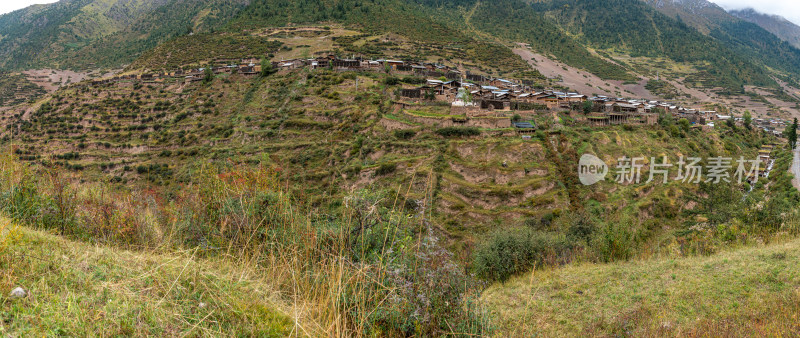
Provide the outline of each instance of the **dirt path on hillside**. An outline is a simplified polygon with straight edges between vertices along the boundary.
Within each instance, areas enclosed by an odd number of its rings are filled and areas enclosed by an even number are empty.
[[[794,153],[793,162],[790,168],[790,172],[794,177],[792,181],[793,186],[800,191],[800,147],[798,147],[792,152]]]

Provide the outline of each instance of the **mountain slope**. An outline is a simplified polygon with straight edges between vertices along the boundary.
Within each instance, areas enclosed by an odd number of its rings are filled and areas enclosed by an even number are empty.
[[[472,0],[308,0],[300,1],[278,0],[162,0],[155,2],[140,0],[67,0],[48,6],[37,6],[0,17],[0,64],[0,68],[17,69],[44,67],[73,68],[120,67],[163,42],[190,33],[222,30],[237,34],[253,32],[258,28],[302,24],[338,23],[370,33],[396,33],[415,41],[429,44],[434,50],[446,45],[461,46],[468,50],[476,50],[488,45],[510,45],[514,42],[527,42],[539,53],[552,56],[572,66],[589,71],[605,79],[635,80],[631,66],[617,62],[604,55],[611,52],[637,57],[656,58],[665,57],[674,62],[691,65],[698,71],[687,75],[687,81],[710,88],[719,87],[740,92],[744,85],[777,86],[762,65],[787,74],[800,74],[800,51],[781,41],[759,27],[728,15],[718,7],[703,0],[649,2],[663,11],[672,11],[675,19],[660,13],[640,0],[548,0],[533,2],[510,0],[487,2]],[[491,63],[491,54],[484,53],[482,62]],[[700,27],[706,36],[691,27]]]
[[[620,51],[635,57],[666,57],[674,61],[695,64],[699,72],[686,77],[691,81],[701,83],[708,87],[718,86],[740,91],[743,84],[766,85],[775,84],[750,57],[734,53],[720,42],[706,36],[683,23],[667,16],[638,0],[552,0],[534,3],[532,7],[557,20],[564,29],[578,37],[586,44],[595,48]]]
[[[160,0],[156,1],[138,0],[117,0],[105,1],[83,0],[64,0],[53,4],[31,7],[0,16],[0,68],[17,70],[44,67],[86,69],[98,67],[118,67],[133,60],[141,53],[175,36],[217,29],[242,8],[247,0]]]
[[[646,3],[657,9],[664,14],[677,19],[705,34],[708,35],[712,29],[718,28],[720,22],[729,21],[732,19],[730,15],[724,9],[717,5],[706,0],[640,0]]]
[[[729,13],[734,16],[739,18],[756,24],[797,48],[800,48],[800,26],[796,25],[790,21],[778,15],[771,15],[760,13],[751,8],[738,10],[731,10]]]
[[[782,72],[796,75],[800,73],[800,51],[796,47],[782,40],[771,32],[757,25],[733,16],[717,5],[705,0],[641,0],[667,15],[691,26],[703,33],[714,38],[727,48],[735,52],[737,56],[757,64],[762,64]]]
[[[582,67],[594,73],[598,73],[612,79],[631,79],[623,68],[593,55],[573,39],[562,32],[555,23],[536,12],[524,1],[510,0],[496,1],[491,3],[472,0],[461,1],[445,0],[417,0],[413,1],[385,0],[370,1],[360,0],[343,0],[330,2],[318,0],[310,0],[299,2],[283,0],[256,0],[234,20],[233,27],[239,28],[257,25],[284,25],[290,23],[313,23],[321,21],[332,20],[359,27],[370,32],[395,32],[416,40],[437,43],[464,43],[472,40],[481,43],[497,38],[531,43],[536,49]]]

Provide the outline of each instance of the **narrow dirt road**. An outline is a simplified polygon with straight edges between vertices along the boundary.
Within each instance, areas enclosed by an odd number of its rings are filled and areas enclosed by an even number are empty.
[[[794,177],[792,181],[793,185],[796,189],[800,190],[800,147],[798,147],[793,151],[794,153],[793,162],[790,168],[790,172]]]

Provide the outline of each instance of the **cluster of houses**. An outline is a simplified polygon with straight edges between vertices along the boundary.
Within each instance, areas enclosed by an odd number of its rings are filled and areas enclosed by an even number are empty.
[[[757,173],[760,176],[764,177],[768,177],[770,172],[774,166],[774,159],[771,158],[771,154],[775,147],[775,144],[769,144],[763,145],[759,152],[759,162],[760,164]]]
[[[716,112],[683,107],[670,103],[651,100],[634,100],[602,96],[589,96],[578,93],[549,90],[537,90],[531,84],[504,79],[490,78],[483,78],[476,81],[430,79],[423,85],[416,88],[400,90],[399,95],[402,99],[415,100],[429,99],[452,102],[454,113],[461,113],[481,115],[487,111],[531,111],[540,110],[571,112],[583,112],[575,116],[593,126],[601,126],[627,124],[639,124],[650,125],[658,123],[658,110],[672,114],[676,119],[684,118],[693,124],[700,125],[713,124],[713,121],[729,119],[730,116],[721,115]]]
[[[332,54],[322,57],[285,60],[270,63],[274,70],[288,70],[308,67],[312,69],[329,69],[337,71],[365,71],[388,72],[398,75],[411,75],[430,78],[422,86],[400,89],[397,94],[401,100],[419,101],[430,100],[450,102],[455,115],[477,116],[504,111],[540,111],[581,112],[585,114],[575,114],[576,118],[593,126],[603,126],[627,124],[644,125],[656,124],[658,120],[657,110],[669,113],[676,118],[685,118],[692,124],[713,126],[714,121],[734,118],[717,112],[682,107],[671,103],[648,100],[634,100],[602,96],[588,96],[579,93],[537,89],[531,80],[509,80],[465,72],[442,64],[381,59],[372,60],[356,57],[341,59]],[[164,73],[149,73],[137,75],[123,75],[108,79],[91,81],[94,86],[123,80],[139,80],[145,82],[160,82],[167,78],[182,79],[187,83],[204,80],[206,67],[186,70],[181,69]],[[210,67],[214,74],[236,73],[246,76],[254,76],[261,72],[260,60],[256,58],[239,59],[216,59]],[[776,128],[782,126],[783,121],[755,119],[756,125],[764,130],[778,134]]]
[[[790,122],[785,121],[776,119],[766,119],[758,118],[753,120],[754,126],[766,132],[771,133],[777,136],[781,136],[783,133],[783,131]],[[737,121],[742,119],[740,118],[736,118]]]
[[[308,67],[315,69],[330,69],[338,71],[371,71],[388,72],[399,74],[427,76],[444,76],[449,79],[457,79],[461,77],[461,72],[448,66],[433,63],[415,62],[407,62],[396,60],[378,59],[380,60],[369,60],[359,57],[354,57],[346,59],[341,59],[332,54],[327,56],[310,59],[299,59],[283,60],[279,62],[273,62],[273,66],[277,69],[292,69]]]
[[[312,69],[330,69],[338,71],[370,71],[391,72],[397,74],[424,76],[443,76],[447,78],[458,79],[462,77],[462,73],[456,69],[443,65],[428,63],[407,62],[395,60],[368,60],[358,57],[347,59],[342,59],[332,55],[308,59],[294,59],[271,62],[272,68],[276,70],[287,70],[310,67]],[[180,69],[169,72],[136,74],[118,76],[111,78],[92,81],[92,85],[101,85],[126,80],[138,80],[146,82],[159,82],[169,78],[174,79],[183,79],[187,82],[201,81],[204,77],[206,68],[195,68],[187,70]],[[210,67],[214,74],[235,73],[250,76],[259,74],[262,70],[260,60],[256,58],[247,58],[243,59],[216,59]]]
[[[206,68],[194,68],[189,70],[179,69],[169,72],[136,74],[122,75],[111,78],[91,81],[91,85],[99,85],[112,83],[127,80],[139,80],[143,82],[161,82],[167,79],[182,79],[188,82],[193,82],[200,81],[205,77]],[[246,59],[221,59],[215,60],[213,65],[208,67],[214,74],[233,73],[237,73],[246,76],[253,76],[261,73],[261,67],[258,59],[252,58]]]

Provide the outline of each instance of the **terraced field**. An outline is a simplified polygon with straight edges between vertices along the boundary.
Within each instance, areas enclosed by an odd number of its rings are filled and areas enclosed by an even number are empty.
[[[488,117],[469,119],[478,127],[458,127],[449,108],[437,103],[396,104],[395,91],[404,84],[385,85],[387,74],[292,70],[264,78],[225,73],[206,83],[171,79],[149,82],[130,80],[95,86],[85,83],[69,86],[31,105],[16,108],[2,120],[6,132],[1,136],[7,144],[13,141],[21,160],[83,172],[84,179],[108,181],[119,184],[160,185],[174,189],[189,183],[198,166],[209,161],[225,165],[265,165],[281,169],[281,175],[298,198],[321,210],[336,209],[345,197],[362,188],[385,192],[387,200],[407,200],[407,208],[414,208],[414,200],[432,199],[436,223],[454,243],[469,243],[494,228],[517,225],[587,205],[598,205],[607,199],[619,202],[616,207],[603,207],[605,216],[639,210],[645,219],[652,218],[651,205],[678,199],[671,191],[683,189],[671,186],[626,187],[608,181],[592,187],[576,186],[572,165],[580,154],[593,152],[612,166],[620,156],[705,155],[727,153],[751,156],[763,140],[713,131],[681,131],[677,138],[658,127],[596,129],[570,125],[569,116],[562,120],[568,125],[558,130],[543,131],[525,140],[506,124],[518,111],[499,111]],[[554,124],[552,112],[522,112],[522,117],[544,127]],[[473,137],[440,133],[447,128],[474,128]]]

